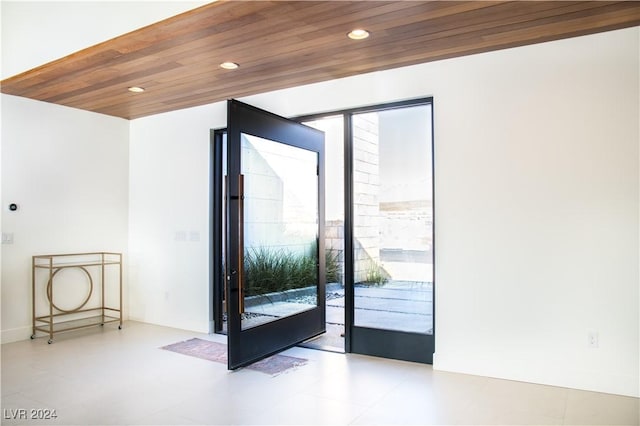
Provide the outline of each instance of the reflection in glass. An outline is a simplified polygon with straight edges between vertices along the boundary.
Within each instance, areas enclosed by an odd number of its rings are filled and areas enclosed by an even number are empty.
[[[354,152],[353,169],[354,201],[354,322],[357,326],[433,334],[433,254],[432,250],[433,215],[431,139],[431,105],[427,105],[353,115]]]
[[[317,172],[318,160],[317,153],[242,133],[242,161],[241,168],[244,179],[243,218],[244,248],[242,329],[262,324],[316,307],[318,303],[318,177]]]

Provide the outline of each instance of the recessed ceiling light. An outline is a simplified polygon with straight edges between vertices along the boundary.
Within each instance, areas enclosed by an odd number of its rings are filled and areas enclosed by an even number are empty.
[[[366,39],[370,34],[367,30],[361,29],[355,29],[350,32],[346,35],[351,39],[355,40],[359,40]]]
[[[128,90],[131,92],[137,93],[141,93],[145,91],[145,89],[141,87],[135,86],[133,86],[128,88]]]
[[[221,68],[229,70],[237,69],[239,66],[239,64],[232,62],[224,62],[220,64],[220,66]]]

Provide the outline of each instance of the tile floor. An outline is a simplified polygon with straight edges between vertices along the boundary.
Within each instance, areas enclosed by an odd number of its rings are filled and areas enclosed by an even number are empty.
[[[356,355],[349,355],[298,348],[289,349],[285,354],[309,359],[308,364],[276,376],[245,369],[228,373],[225,365],[162,350],[161,346],[194,337],[224,342],[225,336],[207,335],[128,321],[122,331],[109,327],[59,335],[53,345],[47,345],[46,338],[1,345],[2,424],[128,425],[251,424],[329,424],[333,425],[432,424],[515,425],[519,424],[554,425],[618,424],[639,425],[639,399],[633,398],[435,371],[430,366]],[[32,409],[55,410],[58,417],[54,420],[18,419],[21,409],[25,409],[28,418]]]

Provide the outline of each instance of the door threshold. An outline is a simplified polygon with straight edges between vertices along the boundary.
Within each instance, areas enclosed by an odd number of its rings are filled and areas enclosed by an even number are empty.
[[[297,346],[303,348],[317,350],[321,350],[321,351],[337,353],[343,354],[347,353],[339,348],[338,348],[331,346],[314,344],[310,341],[300,342]]]
[[[325,332],[299,343],[297,346],[306,348],[338,353],[347,353],[344,349],[345,345],[344,330],[344,325],[338,324],[327,323]]]

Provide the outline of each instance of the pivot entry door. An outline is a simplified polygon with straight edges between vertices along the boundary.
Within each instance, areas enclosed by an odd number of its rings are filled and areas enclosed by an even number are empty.
[[[324,153],[324,136],[322,132],[232,99],[228,104],[227,151],[227,173],[225,177],[225,279],[228,343],[228,369],[234,369],[251,363],[325,332]]]

